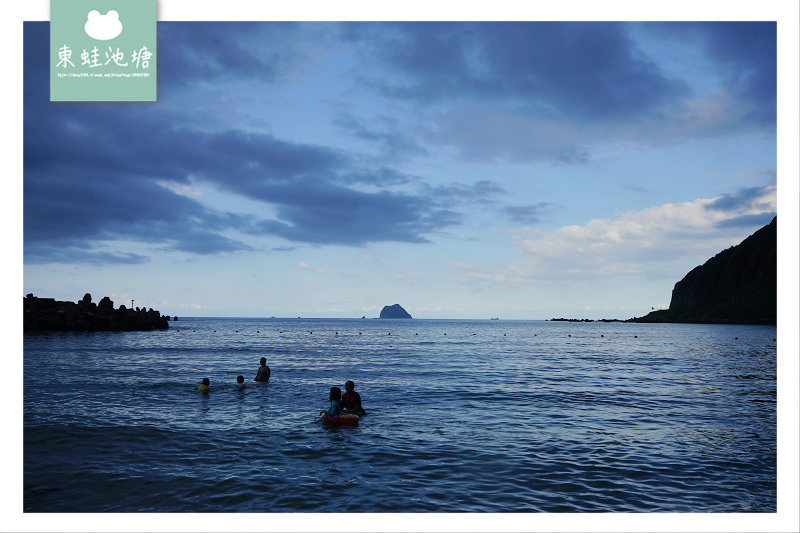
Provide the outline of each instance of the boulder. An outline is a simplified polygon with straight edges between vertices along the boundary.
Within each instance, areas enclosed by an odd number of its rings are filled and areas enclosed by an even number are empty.
[[[113,301],[111,301],[109,297],[105,296],[99,303],[98,306],[98,310],[103,313],[106,314],[112,313],[114,309],[113,305]]]

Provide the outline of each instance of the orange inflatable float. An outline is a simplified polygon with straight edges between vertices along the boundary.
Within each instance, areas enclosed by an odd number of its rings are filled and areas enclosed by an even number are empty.
[[[322,416],[321,420],[326,424],[335,425],[358,425],[359,417],[353,414],[342,414],[335,416]]]

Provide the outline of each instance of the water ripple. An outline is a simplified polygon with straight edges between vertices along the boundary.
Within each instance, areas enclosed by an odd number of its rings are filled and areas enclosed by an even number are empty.
[[[178,327],[157,334],[37,335],[25,337],[24,442],[24,509],[29,512],[772,512],[776,509],[776,383],[775,328],[749,327],[478,321],[417,321],[186,319]],[[316,413],[327,405],[329,387],[354,379],[369,412],[357,427],[327,427],[317,421]],[[269,384],[254,384],[251,379],[262,355],[273,370]],[[195,390],[202,376],[212,380],[209,394]],[[249,388],[239,391],[234,378],[244,374]]]

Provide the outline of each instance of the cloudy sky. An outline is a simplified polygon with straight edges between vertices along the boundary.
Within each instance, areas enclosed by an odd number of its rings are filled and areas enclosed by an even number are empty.
[[[49,98],[49,24],[27,21],[24,26],[23,293],[74,301],[86,293],[179,316],[239,316],[374,317],[384,305],[399,303],[417,318],[629,318],[668,306],[673,286],[691,269],[770,222],[778,210],[776,22],[177,22],[158,22],[158,101],[154,103],[50,103]]]

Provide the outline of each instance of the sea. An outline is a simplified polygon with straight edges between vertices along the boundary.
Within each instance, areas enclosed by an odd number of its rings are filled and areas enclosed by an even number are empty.
[[[164,331],[24,334],[23,440],[23,513],[326,513],[498,513],[775,513],[777,505],[776,377],[777,333],[775,326],[488,320],[241,318],[181,318]],[[329,406],[329,390],[353,380],[366,412],[357,426],[330,426],[319,421],[319,412]],[[269,383],[253,382],[262,356],[272,370]],[[203,377],[211,380],[208,393],[197,391]],[[241,374],[247,387],[239,390],[236,379]]]

